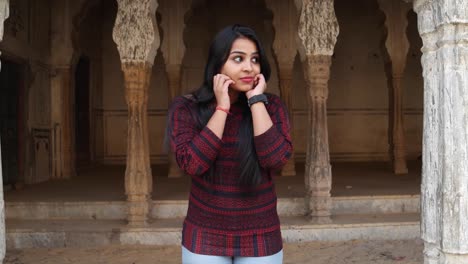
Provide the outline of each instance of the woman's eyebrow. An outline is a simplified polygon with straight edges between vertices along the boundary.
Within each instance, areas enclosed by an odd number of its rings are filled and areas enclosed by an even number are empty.
[[[233,51],[229,54],[241,54],[245,55],[248,53],[241,51]],[[257,51],[255,52],[251,53],[253,54],[257,54],[260,52]]]

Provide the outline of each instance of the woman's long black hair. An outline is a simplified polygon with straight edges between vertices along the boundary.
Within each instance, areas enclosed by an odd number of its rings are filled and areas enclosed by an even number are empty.
[[[237,38],[246,38],[254,42],[256,45],[259,56],[260,69],[266,80],[270,78],[271,70],[265,52],[258,38],[253,30],[249,27],[238,25],[233,25],[222,29],[215,37],[211,44],[207,63],[205,67],[204,81],[200,88],[193,92],[193,96],[198,105],[198,125],[200,129],[206,126],[214,111],[213,104],[216,100],[213,89],[213,77],[220,72],[222,67],[227,60],[233,43]],[[239,181],[241,184],[252,185],[256,185],[262,182],[262,178],[259,164],[256,152],[254,147],[252,115],[247,104],[247,99],[244,93],[240,93],[238,99],[238,103],[243,107],[243,120],[239,132],[239,151],[238,156],[240,159],[239,167],[241,170]],[[213,177],[217,177],[214,172],[214,168],[212,168],[205,178],[210,181],[214,181]]]

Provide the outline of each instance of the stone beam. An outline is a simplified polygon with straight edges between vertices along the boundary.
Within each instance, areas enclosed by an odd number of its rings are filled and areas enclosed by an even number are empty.
[[[330,75],[331,58],[339,31],[338,24],[334,10],[334,0],[303,0],[302,2],[296,1],[296,5],[299,5],[300,15],[298,30],[298,41],[299,53],[304,66],[304,74],[309,93],[308,107],[309,117],[305,175],[306,191],[306,209],[309,216],[319,221],[325,221],[329,220],[331,204],[330,194],[332,177],[329,153],[327,122],[327,112],[328,82]]]
[[[113,38],[120,54],[121,66],[124,75],[126,100],[128,107],[128,123],[127,156],[125,178],[125,188],[128,204],[128,224],[134,226],[141,226],[147,223],[150,205],[152,186],[152,179],[150,163],[147,109],[148,93],[152,67],[156,54],[160,39],[155,17],[158,4],[156,0],[118,0],[118,10],[113,32]]]
[[[424,264],[443,264],[468,263],[468,119],[468,110],[466,106],[468,102],[468,0],[442,0],[438,1],[422,0],[416,0],[413,5],[418,17],[418,29],[423,41],[422,56],[421,62],[423,67],[424,87],[423,161],[422,172],[421,199],[421,235],[424,242]]]

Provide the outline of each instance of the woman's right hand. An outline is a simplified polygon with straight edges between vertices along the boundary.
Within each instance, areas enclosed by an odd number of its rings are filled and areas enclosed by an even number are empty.
[[[229,96],[228,91],[229,85],[233,84],[234,82],[231,78],[226,75],[222,74],[216,74],[213,78],[213,88],[214,92],[217,102],[217,106],[218,106],[224,109],[229,110],[231,105]]]

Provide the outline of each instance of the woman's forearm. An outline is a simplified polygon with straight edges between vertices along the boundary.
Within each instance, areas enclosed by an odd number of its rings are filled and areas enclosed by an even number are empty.
[[[263,102],[259,102],[252,105],[251,104],[251,109],[253,124],[254,136],[256,136],[260,135],[264,133],[270,128],[272,127],[273,123],[264,103]]]
[[[225,112],[220,110],[215,110],[215,111],[212,116],[208,122],[206,126],[220,139],[222,139],[223,134],[228,113]]]

